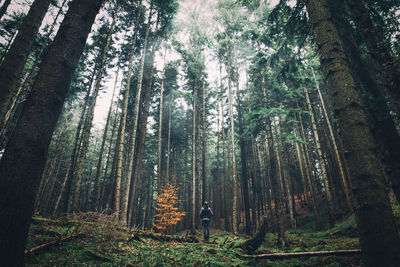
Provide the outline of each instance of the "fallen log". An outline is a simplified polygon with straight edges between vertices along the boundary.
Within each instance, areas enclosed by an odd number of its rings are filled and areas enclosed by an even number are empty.
[[[28,250],[25,250],[24,254],[26,255],[30,255],[44,249],[60,243],[64,241],[70,240],[86,234],[86,232],[79,232],[81,233],[76,233],[69,235],[61,237],[55,240],[49,242],[32,248]]]
[[[361,253],[361,249],[354,249],[350,250],[345,250],[323,251],[316,251],[304,252],[282,253],[270,253],[266,254],[250,255],[242,255],[244,254],[238,255],[242,258],[249,259],[270,259],[289,258],[307,256],[332,256],[336,255],[338,256],[345,255],[349,256],[350,255],[356,255]]]

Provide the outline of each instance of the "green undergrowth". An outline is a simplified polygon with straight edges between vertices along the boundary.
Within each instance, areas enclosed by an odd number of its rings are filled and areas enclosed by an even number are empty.
[[[264,260],[245,259],[241,257],[244,253],[238,245],[246,240],[246,236],[234,234],[219,230],[212,230],[210,242],[206,243],[202,241],[200,229],[196,237],[199,242],[194,238],[188,240],[186,231],[166,238],[158,234],[145,232],[96,223],[76,220],[51,220],[39,217],[35,217],[32,224],[27,245],[27,249],[46,243],[59,237],[81,232],[85,232],[86,234],[70,240],[61,242],[57,245],[36,252],[26,257],[27,266],[360,266],[360,260],[359,256],[302,257],[285,260]],[[288,246],[284,248],[277,248],[276,243],[276,234],[267,234],[266,240],[255,254],[266,253],[295,252],[325,250],[348,249],[358,248],[354,216],[351,216],[328,230],[315,232],[307,230],[287,231]]]

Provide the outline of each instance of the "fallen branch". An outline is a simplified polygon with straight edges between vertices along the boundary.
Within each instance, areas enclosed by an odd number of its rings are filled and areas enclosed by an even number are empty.
[[[361,249],[353,249],[351,250],[346,250],[324,251],[316,251],[304,252],[282,253],[271,253],[267,254],[251,255],[239,255],[240,257],[248,259],[270,259],[285,258],[289,258],[305,256],[318,256],[349,255],[356,255],[361,253]]]
[[[34,247],[28,250],[25,250],[24,254],[26,255],[30,255],[44,249],[60,243],[64,241],[70,240],[86,234],[86,232],[81,232],[79,233],[74,233],[70,235],[62,237],[44,244]]]

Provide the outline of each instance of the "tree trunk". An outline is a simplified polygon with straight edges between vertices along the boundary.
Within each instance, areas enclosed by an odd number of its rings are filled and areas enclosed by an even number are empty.
[[[32,5],[28,13],[19,29],[16,37],[0,66],[0,123],[3,123],[6,114],[10,106],[10,100],[14,97],[15,91],[14,87],[21,72],[22,71],[40,26],[50,4],[52,0],[35,0]],[[3,127],[0,124],[0,129]]]
[[[359,78],[360,88],[365,89],[359,92],[362,102],[366,109],[367,119],[377,147],[378,156],[387,175],[397,199],[400,200],[400,166],[398,163],[400,160],[400,137],[388,106],[384,90],[377,82],[374,78],[374,76],[366,63],[362,58],[361,53],[354,36],[351,27],[342,14],[333,13],[340,27],[340,35],[343,41],[343,46],[355,78]],[[335,9],[335,6],[330,7]]]
[[[368,266],[396,266],[400,259],[400,240],[394,223],[394,219],[388,197],[385,192],[384,181],[379,162],[375,154],[375,146],[362,108],[356,90],[353,78],[347,64],[339,36],[331,17],[326,0],[309,0],[306,5],[315,38],[323,72],[327,83],[327,87],[331,95],[334,112],[340,128],[346,158],[348,162],[352,179],[352,188],[355,201],[354,209],[358,220],[358,226],[360,237],[360,244],[363,251],[363,261]]]
[[[76,166],[77,161],[81,145],[81,133],[83,125],[85,121],[85,117],[87,109],[89,105],[89,100],[92,84],[93,83],[96,71],[96,65],[95,68],[90,79],[89,86],[88,86],[86,95],[83,102],[83,106],[80,118],[75,134],[73,149],[71,155],[69,170],[65,183],[65,188],[62,193],[61,202],[59,206],[60,211],[64,212],[68,211],[73,178],[75,174]]]
[[[206,156],[206,141],[207,123],[206,118],[207,120],[206,113],[206,94],[205,85],[205,81],[203,78],[202,91],[202,202],[206,201],[208,199],[207,190],[207,183]]]
[[[127,81],[125,87],[124,104],[121,118],[120,131],[122,131],[121,125],[125,128],[126,122],[126,116],[128,105],[132,73],[133,62],[134,58],[134,50],[136,46],[136,42],[139,29],[139,25],[141,10],[141,0],[138,3],[138,8],[136,16],[136,21],[134,33],[131,42],[127,78],[126,76]],[[122,224],[126,225],[127,212],[129,195],[130,182],[132,169],[130,161],[128,165],[127,176],[127,180],[123,194],[122,199],[120,214],[120,220]],[[123,153],[123,145],[124,137],[120,135],[120,139],[117,142],[119,150],[122,146],[121,156]],[[131,146],[135,147],[135,139],[131,145]],[[122,164],[122,157],[120,162],[118,158],[118,164]],[[148,37],[148,32],[146,29],[146,38]],[[149,19],[149,23],[151,16],[151,12],[150,10]],[[131,157],[135,156],[131,152]],[[146,28],[149,29],[149,24]],[[143,48],[146,49],[146,46]],[[135,128],[132,129],[135,131]],[[148,40],[146,39],[145,42]]]
[[[353,208],[352,206],[350,189],[347,182],[342,161],[340,157],[338,148],[333,130],[328,114],[322,94],[320,88],[318,84],[313,69],[312,72],[316,87],[318,91],[318,93],[322,108],[328,128],[334,151],[339,170],[340,175],[346,199],[347,205],[350,211],[353,212]]]
[[[101,61],[97,75],[94,90],[92,94],[90,104],[85,122],[83,127],[81,152],[77,164],[77,168],[75,180],[74,194],[72,206],[72,211],[76,213],[79,209],[80,192],[81,182],[83,178],[83,174],[85,166],[87,153],[88,152],[89,144],[90,133],[92,126],[94,115],[94,111],[96,104],[97,97],[101,86],[101,81],[103,77],[103,73],[106,67],[106,62],[112,35],[115,27],[117,14],[117,10],[114,10],[113,19],[112,23],[108,32],[105,46],[102,52],[102,56]]]
[[[18,88],[15,93],[11,94],[8,105],[7,110],[3,118],[3,122],[0,122],[0,140],[5,138],[6,129],[9,122],[12,117],[19,117],[15,113],[15,111],[18,107],[18,101],[21,97],[21,95],[28,95],[31,89],[29,86],[26,88],[27,81],[33,80],[38,71],[39,66],[38,62],[42,59],[42,55],[46,45],[40,42],[39,47],[39,52],[32,55],[36,57],[35,58],[33,63],[31,63],[32,67],[28,70],[26,72],[23,77],[21,82],[17,82],[13,85]],[[49,39],[54,30],[55,26],[58,24],[57,21],[62,12],[63,7],[68,0],[63,0],[59,10],[51,26],[45,35],[44,39]]]
[[[385,80],[384,84],[390,97],[394,104],[398,113],[400,110],[400,64],[397,58],[392,52],[390,47],[385,43],[385,39],[381,31],[376,27],[366,6],[364,0],[347,0],[348,5],[350,6],[351,14],[359,32],[362,36],[369,51],[373,59],[378,65],[382,73]]]
[[[153,1],[151,1],[151,7],[150,7],[148,20],[143,47],[143,53],[139,67],[138,82],[134,109],[133,122],[134,122],[132,127],[133,131],[131,139],[131,147],[130,152],[131,158],[129,159],[127,177],[125,194],[122,199],[124,204],[120,206],[121,181],[122,171],[122,162],[124,150],[124,140],[129,96],[130,86],[130,77],[128,77],[127,84],[125,88],[124,103],[123,105],[117,145],[117,157],[116,174],[115,178],[116,182],[114,204],[114,211],[119,212],[120,216],[119,219],[121,224],[126,224],[127,216],[127,203],[129,196],[129,191],[131,180],[133,161],[135,146],[137,122],[137,118],[139,109],[139,105],[141,97],[143,73],[144,69],[145,58],[150,29],[151,20],[153,13],[152,14],[153,6]],[[133,50],[129,61],[133,60]],[[132,73],[129,71],[128,75]]]
[[[314,136],[316,146],[319,158],[319,163],[321,171],[322,180],[324,181],[324,187],[327,198],[329,210],[329,219],[330,225],[332,228],[335,222],[335,211],[333,203],[331,188],[327,175],[324,159],[322,152],[319,134],[317,128],[317,126],[309,95],[308,90],[305,86],[304,88],[305,94],[306,95],[306,99],[311,118],[312,125]]]
[[[196,110],[197,94],[197,89],[194,85],[193,88],[193,117],[192,144],[192,220],[191,229],[192,233],[196,233],[196,217],[197,213],[196,206],[196,118],[197,114]]]
[[[267,233],[268,229],[269,218],[267,216],[263,216],[261,221],[259,225],[260,225],[253,237],[242,244],[241,245],[242,249],[246,251],[247,253],[251,253],[253,252],[264,242],[266,233]]]
[[[165,60],[167,51],[165,51],[164,56],[164,64],[161,81],[160,101],[159,108],[159,117],[158,138],[157,156],[158,157],[157,162],[157,184],[158,188],[160,188],[162,184],[162,154],[161,156],[162,150],[162,126],[163,122],[164,102],[164,89],[165,69],[165,64],[166,66]]]
[[[236,93],[237,101],[237,108],[239,123],[238,125],[239,129],[239,137],[240,153],[241,159],[242,175],[241,180],[242,184],[243,198],[245,217],[245,233],[249,235],[251,234],[251,229],[250,208],[249,193],[248,178],[247,159],[246,161],[247,156],[246,149],[246,142],[244,134],[244,124],[243,119],[242,108],[239,96],[239,81],[237,81],[237,89]]]
[[[228,57],[227,69],[228,75],[228,95],[229,115],[231,122],[230,128],[231,132],[232,159],[232,168],[233,190],[233,207],[232,212],[233,232],[236,233],[238,232],[238,186],[236,170],[236,165],[235,132],[234,124],[233,109],[233,103],[231,83],[232,82],[231,73],[232,68],[231,63],[231,59],[229,55]]]
[[[105,146],[106,141],[108,133],[108,130],[112,113],[114,100],[115,90],[116,90],[119,71],[119,65],[116,72],[116,74],[115,81],[109,109],[103,134],[102,142],[100,150],[96,169],[95,180],[93,188],[93,190],[91,198],[91,209],[92,211],[96,211],[98,210],[99,188],[99,179],[101,178],[103,171],[103,157]]]
[[[25,105],[20,118],[14,130],[0,163],[0,219],[0,254],[4,265],[11,266],[23,266],[24,252],[28,230],[30,224],[36,194],[45,163],[49,144],[66,96],[72,76],[76,67],[92,25],[102,3],[102,0],[74,0],[71,4],[69,10],[47,55],[43,62],[29,99]]]
[[[3,4],[1,8],[0,9],[0,21],[1,19],[5,14],[9,5],[11,1],[12,0],[6,0]]]
[[[157,44],[157,37],[155,37],[153,41],[154,42],[151,49],[149,57],[150,57],[149,63],[149,69],[146,88],[145,89],[145,93],[142,97],[141,101],[137,103],[141,106],[137,116],[132,119],[137,119],[136,126],[134,122],[134,129],[132,140],[133,143],[135,141],[133,137],[136,139],[136,131],[137,133],[137,143],[136,156],[134,150],[130,150],[132,151],[131,157],[135,157],[135,166],[133,175],[134,179],[133,189],[134,189],[131,197],[134,202],[138,199],[139,193],[143,193],[143,189],[139,191],[142,185],[142,181],[141,177],[145,144],[149,111],[150,103],[151,92],[152,92],[153,81],[154,59],[155,51]],[[131,215],[137,212],[133,208],[135,203],[131,201],[131,206],[133,210],[131,211]],[[159,21],[157,20],[155,31],[156,33],[158,29],[158,25]]]

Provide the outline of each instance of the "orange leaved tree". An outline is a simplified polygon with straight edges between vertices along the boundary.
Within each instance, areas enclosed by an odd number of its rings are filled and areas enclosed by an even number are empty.
[[[176,187],[169,183],[161,188],[161,194],[157,196],[157,205],[156,209],[157,213],[155,221],[155,226],[159,231],[164,232],[166,231],[167,227],[173,225],[177,224],[186,213],[184,212],[179,212],[179,208],[175,207],[178,202],[178,192],[179,188]]]

